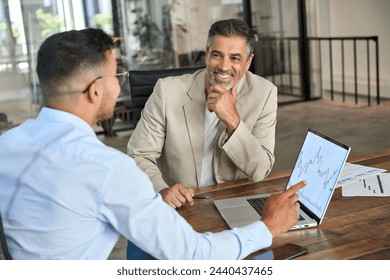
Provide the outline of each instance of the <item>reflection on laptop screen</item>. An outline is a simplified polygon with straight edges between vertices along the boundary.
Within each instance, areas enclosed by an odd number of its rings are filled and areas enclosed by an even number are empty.
[[[322,217],[331,198],[331,194],[341,172],[344,163],[348,155],[349,151],[348,147],[324,136],[309,130],[289,180],[286,189],[303,180],[307,180],[307,186],[299,191],[299,201],[303,203],[311,211],[319,217]]]

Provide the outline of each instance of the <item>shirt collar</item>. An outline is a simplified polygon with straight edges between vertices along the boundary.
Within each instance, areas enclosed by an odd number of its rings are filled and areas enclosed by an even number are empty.
[[[40,112],[37,118],[37,120],[44,122],[54,122],[69,123],[77,127],[90,134],[95,134],[95,133],[91,126],[86,122],[82,119],[73,114],[63,111],[50,108],[46,107],[43,107]]]

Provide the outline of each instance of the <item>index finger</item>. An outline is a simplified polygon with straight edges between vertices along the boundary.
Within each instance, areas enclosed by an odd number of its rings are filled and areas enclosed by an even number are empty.
[[[207,91],[208,93],[212,93],[213,92],[221,94],[226,91],[224,87],[218,84],[213,84],[215,85],[210,86]]]
[[[238,87],[238,83],[236,83],[236,85],[235,83],[231,89],[230,94],[235,96],[236,95],[237,87]]]
[[[286,190],[286,192],[295,193],[299,190],[306,186],[307,184],[308,183],[304,180],[296,184],[290,187],[290,188]]]
[[[192,189],[190,189],[185,187],[179,190],[180,193],[185,199],[189,205],[193,205],[194,202],[193,201],[194,190]]]

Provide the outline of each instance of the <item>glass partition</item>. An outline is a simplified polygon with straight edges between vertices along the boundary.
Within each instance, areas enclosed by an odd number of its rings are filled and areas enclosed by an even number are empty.
[[[36,65],[36,55],[39,47],[45,38],[57,32],[74,29],[80,29],[88,27],[99,27],[113,35],[112,1],[106,0],[9,0],[0,2],[0,38],[1,42],[0,55],[0,133],[5,130],[24,121],[28,118],[35,117],[42,104],[42,99],[38,81],[35,71]]]
[[[204,66],[204,53],[206,42],[208,29],[214,21],[225,18],[242,18],[242,5],[241,0],[226,1],[222,0],[163,0],[159,1],[143,0],[119,0],[119,21],[121,36],[124,42],[122,51],[126,54],[126,60],[130,69],[157,69]]]
[[[40,88],[35,72],[37,50],[44,39],[54,33],[61,31],[91,27],[102,28],[119,41],[119,47],[116,51],[118,62],[128,69],[159,69],[204,66],[205,46],[209,27],[216,20],[231,18],[243,19],[249,14],[258,38],[252,67],[252,71],[274,82],[278,87],[280,96],[284,95],[301,100],[298,36],[297,1],[283,0],[113,0],[2,0],[0,4],[0,38],[1,42],[0,55],[0,133],[7,127],[15,125],[31,117],[35,117],[42,104]]]

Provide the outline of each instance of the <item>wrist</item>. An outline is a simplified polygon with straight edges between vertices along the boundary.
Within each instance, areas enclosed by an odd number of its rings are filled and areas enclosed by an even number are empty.
[[[240,123],[240,118],[238,117],[239,118],[235,118],[233,121],[226,125],[227,130],[229,137],[233,134],[239,125]]]
[[[163,196],[169,189],[170,188],[164,188],[160,190],[159,189],[159,193]]]
[[[276,229],[272,224],[272,222],[267,220],[268,219],[262,219],[262,221],[268,229],[270,232],[272,236],[272,238],[274,238],[282,233],[281,232],[281,231]]]

